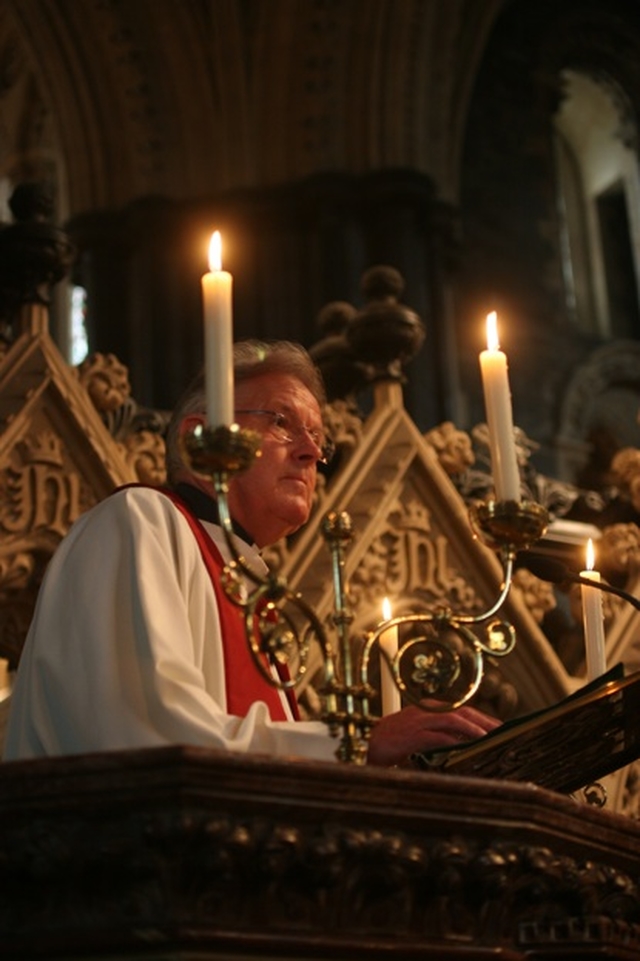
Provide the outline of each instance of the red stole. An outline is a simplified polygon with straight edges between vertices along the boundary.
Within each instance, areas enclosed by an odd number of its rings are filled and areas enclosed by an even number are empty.
[[[221,574],[225,562],[218,548],[199,520],[180,497],[172,491],[163,488],[158,491],[169,497],[188,522],[199,546],[204,563],[209,573],[217,600],[223,647],[227,709],[233,715],[245,717],[254,701],[263,701],[267,705],[271,719],[275,721],[288,720],[278,690],[263,677],[254,661],[247,642],[242,611],[231,602],[225,593],[221,583]],[[294,719],[300,719],[297,701],[293,689],[285,689]]]

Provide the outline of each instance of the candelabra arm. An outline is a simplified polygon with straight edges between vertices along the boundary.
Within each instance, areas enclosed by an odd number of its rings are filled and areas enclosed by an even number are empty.
[[[216,472],[213,476],[213,481],[216,494],[219,520],[232,561],[234,567],[238,569],[245,577],[257,585],[266,585],[269,576],[262,575],[253,569],[239,551],[237,545],[237,536],[234,531],[228,501],[228,495],[229,491],[227,474]]]
[[[372,650],[377,646],[381,658],[385,660],[395,684],[405,698],[427,710],[444,711],[456,709],[468,701],[478,690],[484,671],[483,655],[501,657],[510,653],[516,644],[516,634],[512,625],[496,616],[504,604],[513,584],[514,563],[517,552],[542,536],[548,520],[547,510],[536,502],[497,502],[493,500],[473,505],[469,513],[475,535],[499,554],[503,571],[503,580],[497,597],[488,609],[479,614],[458,613],[445,606],[428,613],[415,613],[392,618],[382,623],[366,640],[360,658],[360,685],[367,690],[369,663]],[[390,657],[381,641],[382,635],[390,630],[400,641],[396,654]],[[484,637],[478,637],[471,627],[482,624]],[[403,678],[403,664],[407,676],[411,677],[411,690]]]
[[[481,614],[472,616],[458,615],[457,620],[462,623],[481,623],[496,615],[506,600],[511,589],[513,578],[513,570],[515,555],[510,549],[503,552],[503,566],[504,576],[499,595],[493,604],[488,610]]]
[[[406,700],[428,712],[439,713],[457,709],[468,701],[478,690],[483,674],[482,654],[485,648],[474,634],[458,616],[448,609],[440,609],[430,613],[400,615],[383,622],[368,636],[360,656],[360,674],[362,687],[370,689],[368,678],[371,654],[376,649],[387,664],[394,682]],[[391,658],[380,642],[382,634],[394,629],[401,631],[409,629],[409,637],[400,644],[396,654]],[[459,650],[445,637],[451,631],[463,645],[471,662],[470,675],[466,682],[459,686],[456,694],[452,694],[453,688],[461,677],[462,661]],[[407,686],[402,676],[402,663],[409,664],[413,691]]]

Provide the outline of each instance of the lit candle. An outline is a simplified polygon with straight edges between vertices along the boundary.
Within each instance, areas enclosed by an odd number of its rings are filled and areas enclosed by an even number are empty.
[[[592,680],[604,674],[606,668],[604,622],[602,604],[602,592],[597,588],[593,588],[583,584],[581,588],[587,674],[587,679]],[[600,582],[600,573],[594,569],[595,560],[593,542],[589,538],[586,551],[586,561],[587,569],[582,571],[580,576],[595,582]]]
[[[381,698],[383,715],[394,713],[401,709],[401,695],[396,685],[386,659],[381,655]],[[380,647],[392,661],[398,650],[398,625],[387,628],[379,637]],[[392,616],[390,601],[385,596],[382,606],[383,621],[389,621]]]
[[[492,312],[487,317],[487,350],[480,353],[480,362],[490,446],[492,469],[496,500],[501,501],[520,501],[520,477],[515,444],[510,391],[508,376],[506,355],[499,348],[496,313]]]
[[[219,231],[214,231],[209,248],[209,272],[202,277],[202,288],[204,312],[204,340],[206,409],[208,422],[211,426],[228,425],[233,422],[233,346],[232,323],[232,275],[221,268],[221,240]]]

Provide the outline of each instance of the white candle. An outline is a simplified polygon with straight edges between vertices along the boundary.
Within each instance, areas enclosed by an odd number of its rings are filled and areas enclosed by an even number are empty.
[[[385,715],[397,712],[401,709],[401,695],[396,685],[385,657],[381,655],[380,662],[380,671],[382,714]],[[398,630],[397,625],[387,629],[380,635],[379,640],[380,647],[392,661],[398,650]],[[385,597],[383,601],[382,610],[383,621],[388,621],[392,617],[390,601]]]
[[[587,674],[589,681],[601,676],[606,670],[605,641],[603,612],[602,605],[602,593],[599,588],[593,588],[583,584],[581,588]],[[589,538],[586,553],[587,570],[581,571],[581,576],[595,582],[600,582],[600,573],[594,569],[595,561],[593,543]]]
[[[219,231],[215,231],[211,238],[209,250],[209,272],[202,277],[202,286],[204,317],[204,341],[206,409],[208,422],[212,426],[232,424],[234,417],[233,390],[232,282],[231,274],[221,269],[221,240]]]
[[[480,362],[490,446],[492,470],[496,500],[501,501],[520,501],[520,477],[515,442],[510,390],[508,376],[506,355],[499,348],[496,313],[492,312],[487,317],[487,350],[480,353]]]

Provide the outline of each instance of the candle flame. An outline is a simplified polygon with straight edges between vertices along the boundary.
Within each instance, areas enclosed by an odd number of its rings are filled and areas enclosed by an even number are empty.
[[[222,268],[221,245],[221,237],[220,232],[216,230],[211,237],[209,247],[209,265],[210,271],[220,271]]]
[[[497,327],[497,315],[496,311],[491,311],[486,318],[486,326],[487,346],[488,350],[499,350],[499,341]]]
[[[385,597],[382,602],[382,616],[384,621],[390,620],[392,616],[392,611],[390,602],[388,597]]]
[[[593,542],[589,537],[586,549],[586,569],[590,571],[594,570],[595,562],[595,554]]]

